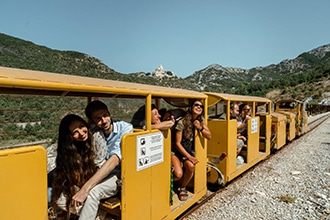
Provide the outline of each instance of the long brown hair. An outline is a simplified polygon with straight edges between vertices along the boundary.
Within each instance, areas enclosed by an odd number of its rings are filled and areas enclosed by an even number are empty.
[[[190,140],[192,138],[194,130],[193,120],[192,109],[193,108],[195,103],[198,101],[202,103],[200,100],[197,100],[193,101],[184,117],[183,116],[182,122],[185,128],[183,131],[183,137]],[[202,117],[204,110],[203,110],[201,114],[195,119],[202,121]]]
[[[78,115],[71,114],[67,115],[61,120],[59,128],[57,151],[56,164],[54,175],[51,204],[55,210],[57,201],[60,197],[62,192],[66,198],[67,219],[70,219],[70,205],[72,201],[72,196],[76,193],[75,186],[80,188],[96,171],[96,167],[94,162],[95,152],[93,141],[93,136],[89,129],[88,123]],[[74,121],[80,121],[88,128],[88,139],[82,143],[74,140],[68,126]]]

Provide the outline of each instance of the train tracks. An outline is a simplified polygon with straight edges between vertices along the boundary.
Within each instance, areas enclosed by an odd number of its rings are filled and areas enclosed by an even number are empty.
[[[318,117],[316,118],[314,119],[316,120],[311,120],[308,124],[308,132],[314,129],[319,126],[323,122],[330,117],[330,112],[326,113],[324,113],[320,115],[314,117]]]
[[[178,220],[182,220],[184,219],[193,213],[197,210],[203,205],[210,200],[215,196],[220,193],[226,189],[226,186],[224,187],[214,191],[208,191],[206,196],[204,197],[176,219]],[[326,120],[330,117],[330,112],[319,115],[313,117],[315,118],[309,118],[308,129],[307,133],[313,130],[323,123]],[[253,170],[253,166],[251,169],[239,176],[232,181],[231,180],[230,184],[234,184],[235,182],[239,180]],[[299,137],[294,139],[291,143],[284,147],[288,147],[293,144],[300,138],[304,136],[305,135],[303,135]],[[257,166],[261,165],[263,163],[275,154],[271,154],[263,161],[262,161],[255,166]]]

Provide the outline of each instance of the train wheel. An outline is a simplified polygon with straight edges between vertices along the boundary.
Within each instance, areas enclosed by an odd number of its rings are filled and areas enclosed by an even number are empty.
[[[218,175],[218,176],[217,180],[213,183],[208,183],[208,187],[210,189],[208,190],[215,191],[219,189],[224,186],[224,177],[222,173],[217,167],[217,166],[210,162],[207,162],[207,167],[213,169]]]
[[[277,146],[275,142],[274,144],[271,148],[271,152],[272,154],[276,153],[277,150]]]

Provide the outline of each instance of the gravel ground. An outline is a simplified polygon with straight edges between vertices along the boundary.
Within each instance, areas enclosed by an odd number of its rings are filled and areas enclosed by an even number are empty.
[[[224,219],[228,220],[251,219],[267,219],[289,220],[293,219],[298,220],[325,219],[330,220],[330,128],[330,119],[328,118],[322,125],[298,139],[278,152],[271,158],[255,167],[241,178],[225,187],[222,192],[218,194],[185,219],[186,220],[215,219],[213,220]]]

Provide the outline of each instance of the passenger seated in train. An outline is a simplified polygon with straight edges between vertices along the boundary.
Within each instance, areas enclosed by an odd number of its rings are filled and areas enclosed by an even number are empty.
[[[56,163],[56,167],[53,173],[51,201],[51,205],[56,212],[58,207],[65,211],[69,210],[71,211],[65,213],[68,220],[72,212],[78,216],[82,207],[82,203],[80,204],[73,200],[72,198],[82,185],[86,183],[88,179],[92,177],[96,172],[97,168],[94,162],[94,146],[92,134],[89,130],[89,126],[87,122],[78,115],[70,114],[64,117],[60,122],[58,140]]]
[[[244,162],[244,158],[238,154],[241,152],[242,148],[244,145],[244,141],[246,141],[245,137],[240,134],[237,131],[237,144],[236,148],[237,152],[237,157],[236,164],[239,165],[243,163]],[[237,120],[239,116],[239,106],[236,102],[232,102],[230,105],[230,119],[235,119]],[[237,125],[238,127],[238,124]]]
[[[251,109],[249,105],[244,103],[240,105],[239,106],[239,116],[237,120],[238,120],[238,134],[239,134],[244,137],[243,141],[246,142],[248,137],[247,132],[247,121],[251,118],[250,113],[251,113]]]
[[[132,125],[123,121],[113,121],[110,113],[107,107],[103,102],[97,100],[92,102],[86,107],[85,111],[87,118],[99,129],[92,136],[88,124],[81,117],[74,115],[69,115],[63,118],[60,125],[56,161],[56,167],[54,171],[51,200],[51,205],[55,211],[57,206],[64,210],[70,210],[67,214],[67,220],[70,216],[70,212],[80,216],[80,219],[94,219],[97,217],[100,200],[106,198],[116,195],[119,189],[117,183],[120,179],[121,141],[123,135],[133,131]]]
[[[183,201],[187,200],[188,196],[188,192],[186,188],[192,178],[194,174],[195,165],[199,162],[195,155],[194,149],[195,143],[194,130],[197,129],[204,138],[211,139],[211,133],[208,127],[205,123],[203,117],[204,107],[201,101],[195,101],[189,108],[187,112],[183,118],[179,120],[175,128],[175,145],[173,148],[172,162],[174,177],[175,184],[178,188],[178,196],[179,200]],[[181,162],[184,166],[182,168]]]
[[[125,134],[133,132],[133,126],[125,121],[117,121],[113,120],[109,110],[105,104],[98,100],[96,100],[89,103],[85,109],[85,113],[90,122],[96,126],[97,130],[94,134],[96,153],[95,151],[96,162],[100,162],[97,165],[99,168],[96,173],[91,177],[73,197],[73,200],[77,203],[84,203],[84,206],[81,212],[80,219],[95,219],[99,204],[101,199],[112,197],[118,193],[121,179],[121,166],[120,166],[122,157],[121,150],[121,140]]]
[[[152,109],[151,116],[151,128],[153,129],[166,130],[172,127],[173,126],[175,121],[173,115],[166,119],[168,120],[161,121],[161,115],[160,115],[156,106],[157,105],[152,104],[151,109]],[[145,105],[143,105],[136,111],[132,118],[131,123],[132,124],[134,128],[146,129],[146,125],[145,114],[146,116],[145,109]]]

